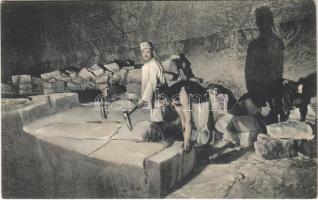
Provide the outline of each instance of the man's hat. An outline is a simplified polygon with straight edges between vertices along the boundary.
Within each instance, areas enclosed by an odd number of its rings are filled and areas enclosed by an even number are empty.
[[[152,43],[150,42],[144,42],[140,43],[140,49],[141,51],[145,49],[152,49]]]

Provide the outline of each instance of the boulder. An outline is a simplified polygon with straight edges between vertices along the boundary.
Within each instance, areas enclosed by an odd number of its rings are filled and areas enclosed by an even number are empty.
[[[132,70],[129,70],[127,76],[127,84],[135,83],[140,84],[141,84],[142,80],[142,70],[140,69],[136,69]]]
[[[126,85],[127,81],[126,82],[128,71],[128,70],[121,69],[120,71],[114,73],[114,75],[112,77],[112,84]]]
[[[82,89],[87,90],[91,90],[96,89],[96,84],[94,82],[85,80],[80,83]]]
[[[58,80],[66,82],[70,82],[71,81],[71,77],[66,74],[62,73],[61,72],[61,77],[58,79],[56,80]]]
[[[73,82],[68,82],[67,84],[67,88],[72,91],[77,91],[84,90],[82,89],[80,84],[77,84]]]
[[[287,120],[287,121],[279,123],[268,125],[265,127],[267,128],[267,132],[272,138],[281,139],[287,139],[302,140],[300,139],[312,140],[314,137],[313,131],[311,127],[307,124],[305,122],[301,122],[296,120]]]
[[[120,70],[120,68],[118,64],[114,62],[115,63],[111,63],[104,65],[105,68],[114,73]]]
[[[52,71],[54,72],[45,73],[40,75],[42,80],[48,81],[48,80],[56,78],[54,79],[60,79],[61,77],[61,72],[59,71]]]
[[[294,140],[290,139],[275,139],[270,137],[270,136],[263,134],[259,134],[257,137],[257,141],[254,142],[254,146],[256,154],[257,155],[265,159],[271,160],[273,159],[288,158],[297,156],[297,153]]]
[[[93,67],[88,68],[88,72],[89,71],[95,75],[96,77],[100,76],[104,74],[104,69],[103,69],[97,65],[96,64],[92,66]]]
[[[101,75],[96,78],[96,83],[108,83],[108,82],[110,78],[110,76],[105,74]]]
[[[96,76],[92,73],[86,68],[82,68],[78,74],[77,76],[85,80],[96,80]]]
[[[70,75],[68,76],[72,78],[71,79],[75,78],[77,76],[77,72],[69,70],[64,70]]]

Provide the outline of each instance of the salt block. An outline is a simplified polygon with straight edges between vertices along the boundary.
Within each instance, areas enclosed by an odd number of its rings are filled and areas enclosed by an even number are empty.
[[[92,66],[93,67],[88,68],[88,72],[89,71],[95,75],[96,77],[100,76],[104,74],[104,69],[103,69],[97,65],[96,64]]]
[[[118,64],[116,63],[111,63],[104,65],[104,67],[114,73],[120,70],[120,68]]]
[[[77,76],[85,80],[95,80],[96,78],[96,76],[91,73],[91,72],[86,69],[88,68],[84,68],[82,69],[81,69],[79,73],[78,72]]]
[[[270,160],[274,159],[287,158],[293,157],[297,156],[297,153],[294,140],[290,139],[274,139],[267,135],[263,134],[259,134],[257,137],[257,141],[254,142],[254,146],[256,154],[257,155],[263,158]]]
[[[65,83],[62,81],[57,81],[53,83],[52,84],[52,88],[54,92],[60,92],[58,93],[62,92],[65,92]]]
[[[142,80],[142,70],[140,69],[136,69],[132,70],[129,70],[127,76],[127,84],[135,83],[140,84],[141,84]]]
[[[253,117],[249,115],[244,115],[246,116],[235,116],[232,118],[232,122],[234,126],[238,132],[255,132],[260,130],[260,127],[257,120]]]
[[[267,130],[267,132],[272,138],[283,139],[287,139],[302,140],[300,139],[312,140],[314,137],[312,128],[307,124],[305,122],[301,122],[296,120],[287,120],[287,121],[279,123],[268,125],[266,126]]]
[[[31,83],[31,75],[19,75],[20,81],[19,79],[19,83]]]
[[[254,142],[255,140],[256,142],[257,136],[257,132],[240,132],[239,135],[240,142],[240,146],[247,148],[252,147]]]
[[[104,74],[99,76],[96,78],[96,83],[108,83],[110,77],[107,75]]]
[[[42,79],[36,77],[32,77],[32,85],[43,85],[42,80]]]
[[[168,147],[154,155],[150,157],[145,160],[145,171],[147,175],[148,186],[149,192],[152,198],[159,198],[165,195],[176,185],[182,182],[190,174],[194,167],[196,160],[195,151],[193,148],[191,152],[187,153],[183,151],[182,142],[175,141],[172,145]]]
[[[77,84],[73,82],[68,82],[67,84],[67,88],[72,91],[77,91],[84,90],[82,89],[80,84]]]
[[[19,85],[19,89],[22,90],[32,90],[32,84],[30,83],[20,83]]]
[[[126,90],[127,92],[137,94],[139,96],[141,96],[141,84],[131,83],[133,84],[130,84],[126,85]]]
[[[54,79],[60,79],[61,77],[61,72],[59,71],[52,71],[54,72],[45,73],[40,75],[42,80],[49,81],[47,80]]]
[[[26,83],[31,83],[31,76],[29,75],[14,75],[10,78],[12,78],[12,82],[13,84]]]
[[[50,101],[52,108],[56,111],[61,111],[66,110],[75,106],[77,106],[79,105],[78,94],[76,93],[54,93],[56,94],[51,94],[49,95]]]

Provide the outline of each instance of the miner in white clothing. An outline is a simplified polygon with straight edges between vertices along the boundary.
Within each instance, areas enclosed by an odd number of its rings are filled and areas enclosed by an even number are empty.
[[[145,62],[142,68],[142,79],[141,94],[142,96],[138,103],[138,107],[148,107],[151,112],[151,122],[159,122],[163,121],[162,109],[160,109],[160,104],[156,97],[155,92],[159,90],[165,86],[166,86],[166,82],[163,68],[160,62],[155,59],[153,55],[153,45],[149,42],[144,42],[140,44],[141,53],[142,57]]]

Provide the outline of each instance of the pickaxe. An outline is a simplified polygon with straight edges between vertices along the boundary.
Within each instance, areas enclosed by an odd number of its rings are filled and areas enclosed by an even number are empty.
[[[132,124],[131,121],[130,116],[134,111],[138,109],[138,105],[136,106],[130,111],[124,110],[123,112],[123,116],[125,123],[127,127],[131,132],[132,128]]]

